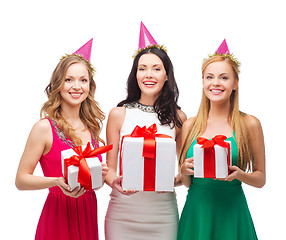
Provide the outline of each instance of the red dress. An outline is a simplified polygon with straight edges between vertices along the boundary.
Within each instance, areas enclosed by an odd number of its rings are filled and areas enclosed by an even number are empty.
[[[59,187],[52,187],[50,189],[38,223],[35,239],[38,240],[86,240],[98,240],[97,208],[97,199],[94,190],[86,191],[83,195],[78,198],[73,198],[65,195]],[[61,151],[76,146],[59,128],[55,121],[48,119],[51,125],[53,134],[53,143],[50,151],[41,157],[40,162],[45,177],[62,177],[61,156]],[[96,144],[92,136],[92,145],[96,148]]]

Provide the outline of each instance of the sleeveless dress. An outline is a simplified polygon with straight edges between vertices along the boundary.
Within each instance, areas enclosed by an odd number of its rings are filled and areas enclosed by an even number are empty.
[[[178,240],[253,240],[257,239],[255,230],[244,193],[240,181],[236,179],[230,182],[221,180],[217,180],[205,178],[194,178],[192,175],[192,183],[189,189],[186,201],[180,218],[178,230]],[[227,141],[231,141],[232,153],[232,165],[237,165],[237,158],[238,154],[237,145],[235,139],[232,137],[227,139]],[[193,157],[193,147],[197,140],[195,140],[187,152],[187,158]]]
[[[88,239],[89,240],[98,240],[97,209],[97,199],[94,190],[86,191],[83,195],[76,199],[65,195],[60,188],[56,186],[49,189],[49,193],[43,208],[37,227],[35,239],[38,240],[82,240]],[[40,162],[45,177],[62,177],[61,156],[61,151],[70,148],[75,147],[75,144],[59,129],[57,124],[54,120],[48,119],[51,125],[53,137],[53,141],[51,149],[49,152],[41,157]],[[94,137],[92,135],[92,143],[93,147],[97,147],[97,143],[94,141]]]
[[[124,195],[113,189],[109,197],[111,197],[108,208],[105,221],[105,234],[106,240],[174,240],[176,239],[178,219],[178,212],[175,192],[160,193],[154,192],[138,192],[129,196]],[[132,132],[136,125],[148,127],[154,123],[157,124],[158,133],[170,135],[175,139],[175,128],[172,129],[168,126],[162,126],[159,121],[156,113],[154,112],[153,107],[147,106],[137,103],[126,104],[126,113],[124,122],[120,133],[121,137]]]

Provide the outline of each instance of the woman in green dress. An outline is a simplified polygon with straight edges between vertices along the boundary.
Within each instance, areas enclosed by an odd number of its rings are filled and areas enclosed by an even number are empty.
[[[180,157],[180,171],[183,184],[189,188],[185,205],[180,218],[178,230],[178,240],[249,240],[258,239],[255,230],[245,197],[241,185],[242,182],[252,186],[260,188],[264,186],[265,182],[265,158],[264,139],[261,125],[258,119],[252,116],[239,111],[238,102],[238,85],[239,63],[229,51],[225,39],[215,54],[204,60],[202,67],[203,89],[201,104],[197,116],[189,119],[185,122],[182,129],[183,145],[182,151]],[[225,135],[231,143],[232,155],[232,166],[229,167],[230,173],[225,179],[201,178],[194,177],[193,145],[197,143],[197,138],[202,137],[210,139],[217,135]]]

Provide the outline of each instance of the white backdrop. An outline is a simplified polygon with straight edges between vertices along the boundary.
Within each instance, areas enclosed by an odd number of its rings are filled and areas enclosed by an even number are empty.
[[[1,31],[0,45],[1,91],[0,97],[1,115],[1,136],[0,140],[1,166],[0,180],[2,187],[0,210],[0,239],[33,239],[38,221],[48,190],[32,191],[18,191],[14,184],[16,170],[29,133],[34,123],[39,120],[40,108],[46,100],[44,90],[59,59],[64,53],[71,53],[93,37],[93,48],[91,60],[96,69],[95,80],[97,84],[96,99],[107,116],[112,107],[126,96],[126,81],[132,65],[132,57],[138,45],[140,21],[142,20],[157,42],[166,46],[175,70],[175,75],[180,91],[179,104],[188,117],[195,116],[201,97],[201,73],[200,69],[203,58],[215,51],[225,37],[231,50],[242,63],[240,79],[240,109],[259,118],[262,124],[265,136],[267,168],[267,183],[264,188],[258,189],[243,185],[258,236],[260,240],[281,239],[284,235],[286,210],[285,206],[284,181],[285,157],[283,153],[283,139],[285,135],[285,66],[286,44],[285,25],[286,17],[283,2],[275,0],[269,1],[257,0],[223,1],[176,1],[162,0],[154,1],[115,0],[105,1],[88,0],[78,1],[68,0],[33,1],[29,0],[23,1],[1,1],[0,27]],[[104,219],[109,199],[110,188],[105,186],[97,192],[98,200],[98,212],[100,239],[104,239]],[[180,213],[184,203],[187,189],[179,186],[176,191]],[[43,175],[38,165],[34,174]],[[101,137],[105,139],[106,119]]]

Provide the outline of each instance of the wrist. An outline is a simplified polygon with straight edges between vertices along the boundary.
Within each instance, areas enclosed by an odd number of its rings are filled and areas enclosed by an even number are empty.
[[[181,179],[181,173],[178,173],[176,177],[175,175],[174,184],[174,186],[178,186],[182,184]]]
[[[109,187],[113,188],[113,183],[114,179],[110,179],[112,178],[106,176],[105,178],[105,182]]]
[[[64,177],[58,177],[54,179],[54,186],[62,187],[61,186],[61,179]]]
[[[238,175],[237,179],[242,182],[244,182],[244,179],[247,178],[248,173],[240,169],[239,168]]]
[[[117,187],[116,187],[119,183],[118,184],[117,178],[113,178],[115,179],[111,179],[113,180],[111,181],[109,186],[113,189],[117,189]]]

